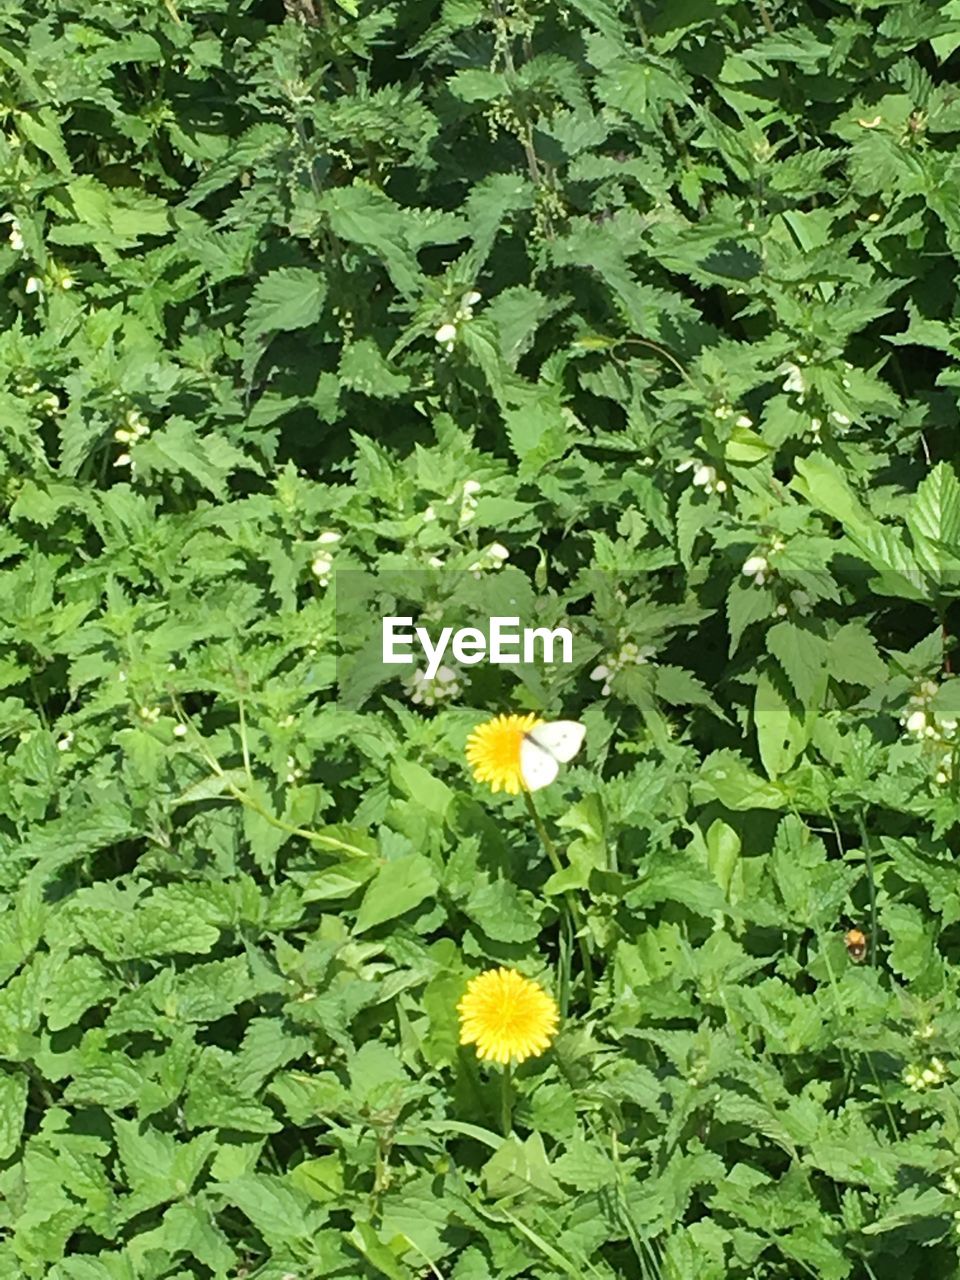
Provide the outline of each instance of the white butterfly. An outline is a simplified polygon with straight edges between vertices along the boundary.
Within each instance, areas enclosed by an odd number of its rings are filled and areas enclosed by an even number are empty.
[[[525,733],[520,747],[520,769],[524,784],[529,791],[541,789],[555,780],[559,771],[559,763],[566,763],[576,755],[582,744],[586,730],[583,724],[568,719],[539,725]]]

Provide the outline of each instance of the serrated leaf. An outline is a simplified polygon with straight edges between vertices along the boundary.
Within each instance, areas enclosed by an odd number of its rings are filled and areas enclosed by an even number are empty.
[[[711,753],[703,763],[700,774],[700,783],[706,791],[728,808],[735,810],[764,809],[779,809],[787,807],[787,795],[781,788],[765,781],[752,771],[743,760],[732,751],[724,750]]]
[[[244,361],[243,367],[244,377],[250,378],[272,335],[316,325],[320,319],[327,292],[326,278],[319,272],[306,267],[285,267],[276,269],[260,279],[255,286],[246,310],[243,329]]]
[[[365,892],[357,917],[355,932],[360,933],[400,916],[434,896],[438,887],[438,881],[430,861],[422,855],[413,853],[384,864]]]
[[[19,1144],[23,1128],[27,1096],[28,1077],[22,1070],[15,1073],[8,1069],[0,1073],[0,1161],[10,1159]]]

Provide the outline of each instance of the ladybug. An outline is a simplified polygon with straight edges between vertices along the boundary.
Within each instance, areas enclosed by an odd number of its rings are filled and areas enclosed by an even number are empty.
[[[868,936],[859,928],[855,927],[848,930],[844,935],[844,941],[848,955],[854,963],[862,963],[866,956]]]

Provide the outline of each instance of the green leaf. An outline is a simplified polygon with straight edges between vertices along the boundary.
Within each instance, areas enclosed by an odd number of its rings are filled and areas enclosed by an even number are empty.
[[[7,1160],[12,1156],[19,1145],[24,1123],[28,1081],[25,1073],[5,1071],[0,1074],[0,1159]]]
[[[62,174],[69,175],[73,174],[73,167],[63,141],[61,130],[54,113],[47,108],[36,114],[26,111],[17,114],[16,126],[33,145],[52,159],[56,167]]]
[[[400,789],[427,812],[443,819],[448,812],[454,794],[446,784],[432,776],[426,769],[412,761],[399,761],[391,768],[391,776]]]
[[[556,1199],[561,1198],[562,1192],[550,1166],[541,1136],[534,1132],[524,1142],[512,1134],[505,1139],[483,1167],[481,1172],[488,1194],[496,1199],[503,1197],[540,1195]]]
[[[225,1203],[235,1206],[247,1217],[268,1243],[276,1247],[295,1241],[305,1241],[323,1225],[324,1215],[313,1204],[311,1198],[279,1177],[263,1173],[251,1173],[226,1184],[215,1184],[209,1188],[210,1194],[218,1196]]]
[[[766,640],[768,650],[778,660],[805,712],[819,710],[827,686],[829,646],[820,635],[806,627],[787,621],[781,621],[768,630]]]
[[[244,377],[250,378],[271,337],[278,332],[296,330],[315,326],[320,319],[327,291],[326,277],[308,267],[284,267],[272,271],[256,283],[245,313],[243,331],[244,359]]]
[[[712,752],[702,764],[699,781],[694,785],[707,796],[719,800],[725,807],[735,810],[764,809],[781,809],[787,806],[787,794],[778,786],[766,782],[752,771],[740,757],[730,750]]]
[[[166,424],[135,446],[135,461],[145,480],[157,474],[176,476],[182,485],[182,478],[192,478],[217,498],[223,501],[227,495],[227,481],[238,468],[255,472],[261,472],[261,466],[236,447],[217,435],[200,436],[192,424],[181,418],[172,418]]]
[[[716,878],[725,895],[729,897],[731,884],[742,849],[740,837],[735,830],[720,819],[715,819],[705,834],[708,856],[708,866]]]
[[[436,895],[438,880],[429,859],[413,852],[383,865],[365,892],[356,920],[355,930],[358,934],[375,927],[406,913]]]
[[[532,895],[519,889],[510,880],[497,880],[490,883],[478,885],[471,893],[463,909],[487,936],[497,941],[512,943],[531,942],[540,932],[539,918]]]
[[[941,578],[948,573],[955,574],[960,567],[960,482],[950,464],[941,461],[924,479],[918,487],[906,515],[906,519],[921,565]]]
[[[754,717],[761,760],[769,777],[775,779],[789,770],[802,750],[806,740],[802,723],[794,716],[789,703],[778,687],[779,682],[766,672],[761,672],[758,677],[754,706]]]

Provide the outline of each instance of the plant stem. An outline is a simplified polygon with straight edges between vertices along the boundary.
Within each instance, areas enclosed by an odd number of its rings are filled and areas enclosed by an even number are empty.
[[[308,840],[322,848],[347,854],[355,857],[370,858],[370,853],[336,837],[287,823],[265,808],[260,802],[237,786],[228,778],[227,772],[207,748],[204,740],[182,707],[177,696],[171,688],[167,690],[175,712],[180,722],[192,734],[197,750],[214,774],[224,782],[224,790],[234,799],[257,814],[269,824],[276,828]],[[249,760],[244,762],[249,768]]]
[[[565,906],[571,920],[571,930],[577,937],[588,995],[591,1000],[593,995],[593,981],[591,957],[588,937],[583,931],[583,919],[576,899],[571,891],[565,890],[563,895]],[[526,805],[545,851],[555,873],[560,874],[563,868],[556,846],[546,830],[530,792],[524,787],[523,792]]]
[[[523,793],[526,804],[540,839],[555,872],[559,874],[563,869],[559,854],[540,817],[531,793],[524,787]]]
[[[501,1124],[504,1138],[509,1137],[512,1129],[512,1104],[513,1098],[512,1067],[509,1062],[504,1068],[501,1077],[501,1094],[500,1098]]]
[[[877,924],[876,891],[874,866],[868,833],[862,816],[858,811],[856,818],[862,845],[867,873],[870,908],[870,966],[876,968],[877,936]]]

